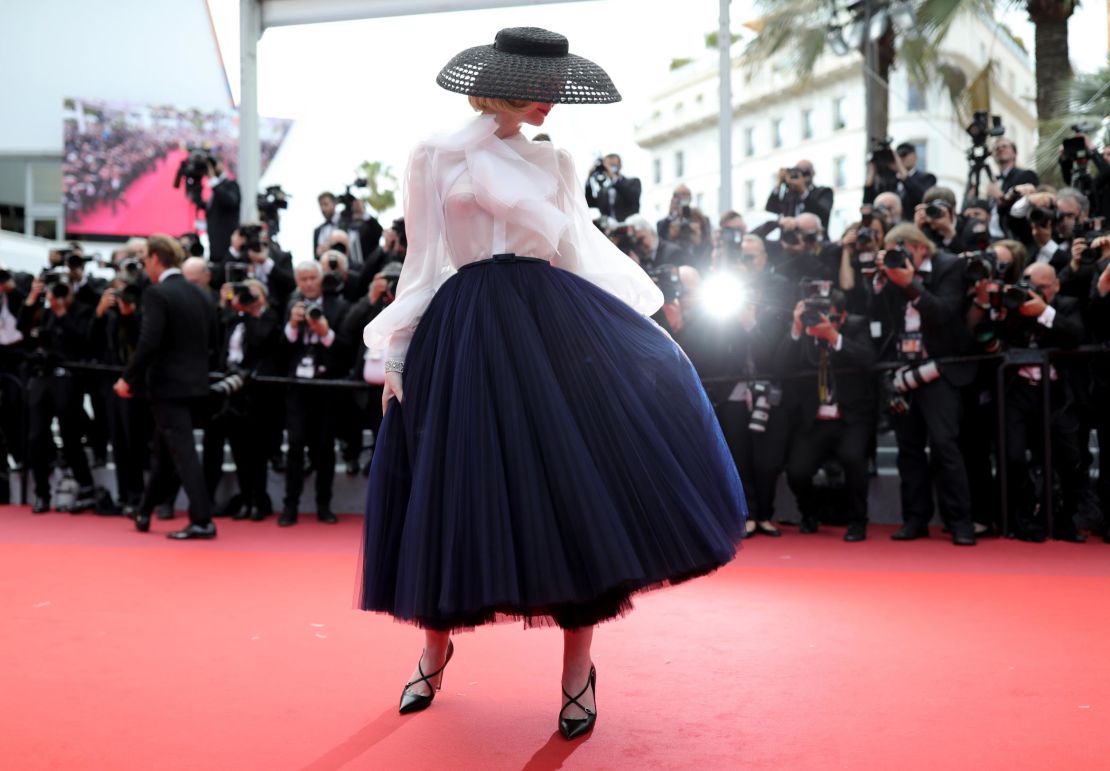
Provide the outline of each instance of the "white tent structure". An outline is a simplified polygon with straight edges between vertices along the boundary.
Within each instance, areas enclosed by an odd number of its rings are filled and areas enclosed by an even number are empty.
[[[256,204],[260,173],[260,149],[258,116],[257,61],[258,42],[266,29],[273,27],[457,11],[575,2],[582,0],[240,0],[240,150],[238,178],[242,195],[241,220],[246,221],[257,218]],[[731,117],[729,0],[720,0],[721,90],[720,104],[721,186],[720,204],[723,210],[731,207]]]

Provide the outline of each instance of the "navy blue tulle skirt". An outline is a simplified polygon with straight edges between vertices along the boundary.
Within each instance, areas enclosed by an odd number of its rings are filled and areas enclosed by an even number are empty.
[[[427,629],[456,630],[507,619],[572,628],[591,625],[627,613],[632,593],[709,573],[734,558],[747,513],[741,483],[710,404],[689,359],[659,328],[616,297],[573,274],[542,261],[500,256],[466,266],[439,288],[410,341],[403,379],[403,404],[391,402],[380,427],[370,472],[357,604],[361,609],[384,612]]]

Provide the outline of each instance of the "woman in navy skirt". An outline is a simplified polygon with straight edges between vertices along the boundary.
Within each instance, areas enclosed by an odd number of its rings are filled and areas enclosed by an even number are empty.
[[[746,516],[742,485],[698,376],[678,346],[647,317],[661,306],[662,294],[646,274],[593,227],[568,153],[521,136],[521,123],[540,126],[554,103],[608,103],[621,99],[607,75],[594,63],[568,53],[567,38],[535,27],[499,31],[495,44],[468,49],[451,60],[436,80],[442,87],[468,95],[479,116],[458,132],[424,141],[411,153],[404,192],[408,249],[395,300],[365,329],[367,348],[387,356],[382,421],[370,474],[360,577],[359,608],[390,614],[425,629],[425,649],[401,698],[402,714],[429,707],[454,650],[449,633],[504,619],[522,619],[526,626],[553,624],[565,630],[560,731],[569,739],[589,732],[596,718],[596,673],[589,653],[594,625],[629,612],[633,593],[706,574],[733,559]]]

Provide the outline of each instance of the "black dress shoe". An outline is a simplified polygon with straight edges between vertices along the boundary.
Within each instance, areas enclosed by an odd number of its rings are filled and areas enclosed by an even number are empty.
[[[40,496],[36,495],[34,498],[31,509],[31,514],[42,514],[46,513],[51,509],[49,496]]]
[[[781,537],[782,533],[777,529],[768,521],[761,521],[757,523],[755,532],[761,535],[772,537]]]
[[[65,507],[65,511],[71,514],[77,514],[86,511],[95,507],[97,502],[96,489],[95,487],[80,488],[72,501]]]
[[[264,517],[273,514],[274,510],[271,499],[267,493],[263,492],[254,501],[254,507],[256,512],[260,513],[261,517]]]
[[[279,517],[278,521],[278,525],[282,527],[292,526],[297,523],[298,515],[297,510],[286,508]]]
[[[586,684],[576,696],[572,696],[563,689],[563,695],[567,700],[559,714],[559,729],[564,738],[569,740],[577,738],[590,732],[594,726],[597,717],[596,706],[596,668],[592,665]],[[563,712],[572,704],[576,705],[586,714],[585,718],[579,719],[563,718]],[[585,693],[587,689],[591,691],[595,702],[593,711],[586,707],[578,701]]]
[[[961,546],[974,546],[978,543],[976,537],[972,528],[969,527],[953,529],[952,534],[952,541],[954,545]]]
[[[927,526],[922,526],[905,524],[891,536],[892,540],[905,541],[914,540],[928,537],[928,530]]]
[[[319,521],[326,524],[335,524],[339,521],[330,508],[324,507],[320,507],[317,513],[318,522]]]
[[[802,516],[799,525],[799,533],[806,534],[812,534],[818,532],[819,522],[817,518],[812,516]]]
[[[150,513],[136,510],[134,517],[135,527],[138,532],[148,532],[150,525]]]
[[[438,684],[432,688],[431,679],[442,674],[452,657],[454,648],[453,641],[449,641],[444,663],[440,668],[429,674],[425,675],[421,666],[418,661],[418,670],[420,677],[406,684],[403,690],[399,707],[400,714],[407,714],[422,711],[431,705],[436,692],[442,688],[443,677],[441,676]],[[426,683],[432,691],[428,696],[410,692],[411,687],[422,682]]]
[[[181,530],[168,533],[166,537],[175,540],[206,539],[211,539],[216,537],[216,528],[214,523],[210,522],[206,525],[199,525],[191,523],[185,528]]]
[[[254,512],[254,508],[249,502],[229,517],[233,520],[240,521],[250,519]]]
[[[866,539],[866,523],[853,522],[849,524],[843,538],[844,542],[860,542]]]

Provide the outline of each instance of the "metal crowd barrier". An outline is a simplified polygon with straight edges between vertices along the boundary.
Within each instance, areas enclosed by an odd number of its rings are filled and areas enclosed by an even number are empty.
[[[942,367],[951,364],[997,362],[994,393],[996,408],[997,432],[996,462],[1002,532],[1008,532],[1008,506],[1005,403],[1006,372],[1017,367],[1037,366],[1041,369],[1041,385],[1043,396],[1042,452],[1043,508],[1048,533],[1053,532],[1053,502],[1051,428],[1051,390],[1049,386],[1052,361],[1057,358],[1092,358],[1110,354],[1110,344],[1082,345],[1073,349],[1019,349],[1002,352],[938,358],[934,360]],[[253,376],[251,381],[265,384],[338,389],[356,391],[380,388],[360,381],[327,379],[304,379],[279,376]],[[740,380],[776,380],[797,379],[817,376],[816,368],[783,373],[771,372],[701,378],[704,384],[734,383]],[[61,366],[67,369],[117,375],[123,372],[123,367],[86,362],[64,362]],[[852,374],[889,372],[903,366],[900,362],[882,362],[867,368],[833,368],[832,373]],[[23,505],[28,503],[28,465],[26,461],[21,468],[21,498]],[[26,408],[23,416],[24,446],[28,447],[29,421]],[[224,377],[226,373],[212,372],[208,374],[213,381]],[[19,379],[12,375],[4,373],[3,377]]]

